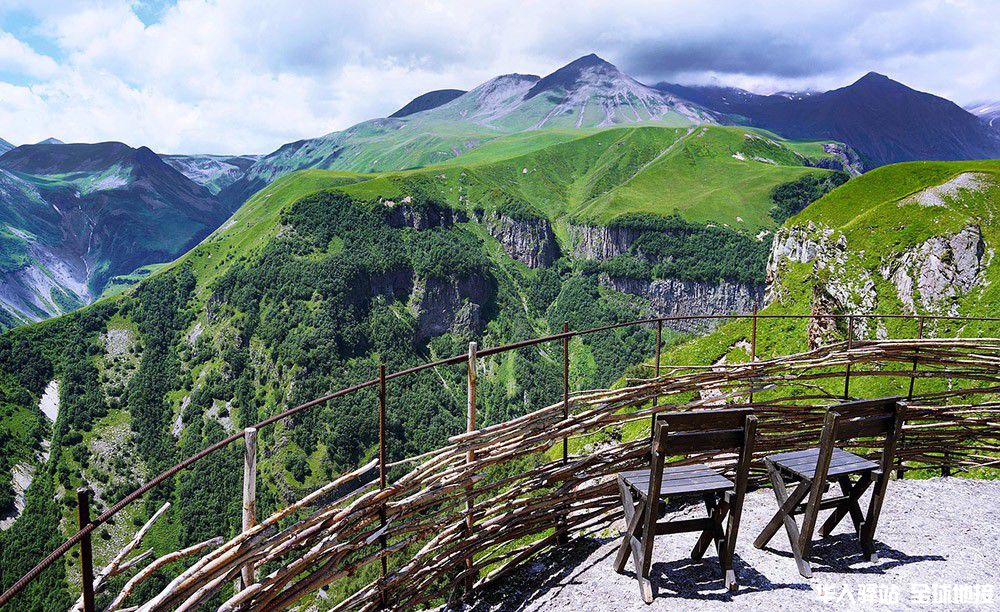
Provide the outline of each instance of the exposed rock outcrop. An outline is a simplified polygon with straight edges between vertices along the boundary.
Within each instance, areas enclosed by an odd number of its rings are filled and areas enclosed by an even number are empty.
[[[7,229],[27,243],[28,262],[17,270],[0,271],[0,305],[20,322],[32,322],[61,314],[94,300],[87,283],[88,265],[83,258],[75,257],[64,249],[53,248],[37,242],[32,236],[13,228]]]
[[[383,205],[390,209],[386,219],[391,227],[407,227],[418,230],[423,230],[450,225],[468,220],[467,214],[463,211],[430,203],[414,205],[411,197],[407,196],[398,202],[391,200],[383,200]]]
[[[790,262],[812,263],[814,282],[812,304],[813,314],[853,313],[866,314],[875,312],[879,297],[876,292],[875,275],[879,275],[893,284],[898,298],[908,312],[930,312],[958,315],[957,298],[968,293],[979,284],[984,266],[985,243],[978,225],[970,224],[954,235],[933,237],[907,251],[881,254],[881,263],[876,271],[867,269],[862,263],[863,253],[850,252],[844,235],[825,226],[809,224],[781,228],[776,232],[767,268],[768,290],[764,300],[768,303],[781,300],[786,289],[781,282],[781,277]],[[875,337],[885,337],[887,333],[882,322],[858,317],[855,321],[856,338],[870,337],[873,324]],[[833,331],[829,322],[810,325],[810,343],[816,345],[829,339]]]
[[[411,304],[414,310],[417,323],[417,340],[422,341],[449,331],[468,337],[481,333],[486,323],[484,309],[495,299],[496,287],[492,279],[476,275],[459,279],[444,279],[438,278],[416,279],[411,296]]]
[[[893,283],[900,301],[911,312],[917,312],[917,299],[922,309],[934,312],[946,312],[951,315],[958,315],[958,306],[953,299],[967,293],[978,283],[982,269],[985,246],[979,225],[969,225],[953,236],[947,237],[932,237],[916,248],[908,250],[901,255],[889,258],[879,269],[882,276]]]
[[[820,284],[813,286],[812,296],[810,306],[810,314],[814,316],[807,324],[807,336],[810,349],[814,349],[838,340],[837,319],[826,315],[835,314],[839,306]]]
[[[869,271],[859,265],[848,266],[848,245],[845,235],[826,226],[817,226],[811,221],[803,225],[780,228],[776,231],[767,267],[767,290],[764,302],[768,304],[782,300],[784,288],[779,279],[789,263],[812,263],[815,279],[820,285],[817,289],[824,297],[824,313],[845,312],[856,314],[874,313],[878,301],[874,279]],[[864,318],[857,318],[855,324],[855,336],[868,337],[873,324],[877,335],[882,336],[885,332],[880,323]]]
[[[407,268],[397,268],[371,277],[370,281],[371,293],[372,297],[379,296],[384,296],[390,300],[403,299],[407,297],[411,292],[413,288],[413,273],[411,269]]]
[[[659,316],[714,314],[730,312],[750,312],[763,301],[764,287],[747,284],[726,282],[715,283],[664,279],[650,281],[639,279],[615,277],[601,274],[600,281],[602,285],[620,292],[642,297],[649,300],[651,308]],[[666,323],[669,327],[685,331],[702,330],[716,326],[718,321],[678,321]]]
[[[852,177],[857,176],[864,172],[864,165],[856,151],[849,146],[838,143],[826,143],[822,145],[825,152],[834,155],[836,158],[807,159],[806,164],[815,167],[824,168],[834,170],[841,170],[851,175]]]
[[[579,225],[569,225],[569,231],[573,256],[580,258],[604,260],[627,253],[631,244],[638,239],[642,232],[638,229],[619,227]]]
[[[494,213],[485,215],[483,222],[488,231],[501,245],[508,256],[533,268],[546,267],[552,264],[559,256],[559,247],[549,221],[543,218],[518,219]]]

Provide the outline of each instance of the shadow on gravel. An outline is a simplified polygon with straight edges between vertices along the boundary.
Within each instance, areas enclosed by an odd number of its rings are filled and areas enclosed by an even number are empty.
[[[552,592],[557,594],[566,586],[578,582],[578,576],[587,570],[602,563],[612,563],[609,559],[616,553],[616,549],[610,550],[607,554],[589,558],[596,551],[614,538],[586,538],[573,541],[573,545],[554,549],[537,557],[527,565],[527,571],[521,571],[519,576],[502,581],[503,586],[485,594],[468,610],[473,611],[497,610],[512,611],[523,610],[527,604],[545,594]]]
[[[875,563],[869,563],[863,556],[857,537],[852,533],[843,533],[818,540],[813,544],[809,560],[814,573],[882,574],[891,569],[905,565],[924,562],[943,562],[947,559],[940,555],[922,555],[912,556],[876,541],[876,550],[879,560]],[[766,547],[765,551],[790,559],[794,556],[789,552]]]
[[[525,609],[527,604],[544,595],[558,596],[559,592],[567,586],[579,583],[578,577],[589,569],[604,564],[610,573],[617,546],[610,548],[605,554],[593,555],[597,550],[611,541],[618,542],[620,537],[595,539],[591,538],[574,541],[574,545],[565,550],[557,549],[536,558],[520,578],[510,578],[502,587],[486,594],[468,610],[480,612],[491,610],[516,611]],[[654,595],[658,600],[689,599],[704,601],[729,601],[749,593],[782,589],[806,591],[812,589],[806,582],[785,584],[773,582],[749,565],[738,555],[734,555],[734,567],[739,578],[740,588],[735,594],[724,590],[723,576],[716,557],[710,554],[702,560],[683,559],[678,561],[652,563],[650,579],[654,588]],[[630,559],[622,575],[634,580],[635,576]],[[635,583],[634,598],[636,602],[642,602],[637,582]]]
[[[487,591],[469,610],[480,612],[501,610],[514,612],[526,609],[530,603],[544,596],[554,600],[565,587],[580,583],[579,576],[596,566],[604,564],[609,572],[618,546],[609,547],[605,554],[594,554],[603,546],[620,538],[587,538],[575,540],[572,546],[557,548],[537,557],[519,572],[500,581],[499,587]],[[684,559],[652,563],[650,578],[657,601],[676,601],[689,600],[723,602],[734,601],[747,594],[779,590],[810,591],[813,585],[805,577],[796,582],[774,582],[736,555],[733,561],[740,585],[736,593],[724,590],[723,576],[716,557],[710,554],[703,560]],[[912,556],[877,542],[878,563],[870,564],[864,560],[856,536],[850,532],[819,540],[814,544],[810,558],[814,573],[880,574],[899,566],[915,563],[946,561],[941,555]],[[765,552],[786,558],[794,566],[791,553],[766,547]],[[635,575],[630,558],[623,575],[634,581]],[[634,583],[635,602],[641,602],[638,584]]]
[[[734,555],[734,568],[738,576],[739,588],[735,593],[725,590],[722,572],[716,557],[708,556],[703,560],[685,559],[666,563],[653,562],[650,579],[654,588],[654,596],[658,599],[693,599],[701,601],[729,601],[750,593],[783,589],[801,590],[806,591],[812,588],[804,582],[798,583],[775,583],[749,565],[738,555]],[[635,578],[635,572],[626,570],[626,575]],[[634,594],[639,597],[638,583]]]

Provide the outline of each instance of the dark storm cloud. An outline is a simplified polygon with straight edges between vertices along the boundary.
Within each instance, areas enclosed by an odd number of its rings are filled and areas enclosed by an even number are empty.
[[[640,74],[659,74],[665,76],[700,71],[711,71],[725,73],[764,74],[780,77],[800,78],[842,67],[846,59],[816,46],[804,42],[769,38],[761,40],[726,41],[725,45],[716,40],[688,41],[671,41],[663,43],[651,43],[640,48],[629,49],[621,57],[621,63],[633,72]]]

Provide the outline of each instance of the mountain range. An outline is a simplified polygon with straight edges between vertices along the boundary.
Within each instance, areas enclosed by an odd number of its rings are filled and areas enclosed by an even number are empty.
[[[256,162],[240,180],[221,192],[220,197],[231,204],[241,202],[268,183],[288,172],[304,168],[316,168],[366,172],[393,170],[441,163],[475,149],[492,140],[508,134],[544,129],[574,130],[652,121],[666,126],[684,126],[716,122],[711,112],[676,96],[641,84],[598,56],[592,54],[580,58],[544,77],[522,74],[501,75],[455,97],[424,94],[390,117],[363,122],[340,132],[287,144]],[[425,109],[418,112],[409,112],[408,107]]]
[[[21,145],[0,155],[0,301],[5,326],[41,319],[71,310],[98,297],[109,279],[150,263],[170,261],[193,246],[226,219],[231,211],[219,206],[209,190],[184,176],[146,147],[136,149],[117,142],[89,144],[49,144]]]
[[[869,73],[851,85],[824,93],[760,95],[733,88],[687,86],[662,83],[649,88],[594,54],[580,58],[546,76],[512,74],[499,76],[470,90],[440,90],[421,95],[388,118],[365,121],[346,130],[288,144],[259,159],[241,178],[222,191],[221,198],[235,206],[272,180],[288,172],[307,167],[367,172],[431,165],[457,157],[501,135],[541,129],[580,129],[652,121],[668,125],[723,123],[760,127],[792,139],[828,139],[844,142],[856,151],[867,168],[896,162],[925,159],[964,159],[1000,156],[1000,136],[966,110],[943,98],[917,91],[877,73]]]
[[[990,102],[984,102],[967,106],[966,110],[979,118],[993,129],[1000,130],[1000,101],[994,101]]]
[[[658,88],[694,101],[724,116],[728,122],[757,126],[794,139],[830,138],[847,143],[859,153],[868,168],[903,161],[976,159],[1000,156],[1000,136],[983,125],[977,117],[947,99],[914,90],[881,74],[868,73],[853,84],[839,89],[807,95],[759,95],[739,89],[718,87],[694,87],[659,83]]]
[[[217,155],[160,155],[161,159],[169,165],[191,180],[206,188],[214,195],[240,178],[243,174],[259,157],[255,155],[237,155],[233,156]]]
[[[759,95],[739,89],[665,84],[646,86],[592,53],[545,76],[514,74],[500,75],[470,90],[444,89],[422,94],[386,118],[373,119],[325,136],[288,143],[268,155],[156,155],[144,148],[133,149],[119,143],[65,145],[55,138],[17,148],[0,140],[0,255],[2,327],[57,314],[98,298],[116,276],[126,285],[136,280],[128,274],[145,265],[170,261],[218,226],[253,194],[286,173],[309,168],[369,173],[481,161],[528,153],[616,126],[645,124],[691,131],[697,125],[724,124],[762,128],[771,134],[748,131],[743,143],[732,140],[733,156],[752,149],[746,138],[811,140],[818,144],[799,162],[842,168],[854,174],[867,168],[903,160],[976,158],[1000,156],[1000,130],[990,127],[997,105],[973,106],[974,114],[942,98],[914,90],[873,72],[847,87],[823,93]],[[752,213],[732,214],[733,201],[719,219],[743,227],[770,204],[755,204]],[[672,147],[693,151],[690,134]],[[757,157],[771,160],[766,150]]]

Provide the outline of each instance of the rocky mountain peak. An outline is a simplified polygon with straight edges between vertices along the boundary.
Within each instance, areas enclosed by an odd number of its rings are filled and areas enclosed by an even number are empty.
[[[595,54],[590,54],[579,58],[546,76],[540,79],[525,95],[526,100],[546,91],[556,90],[571,91],[594,81],[594,77],[599,75],[605,82],[623,79],[633,80],[623,73],[614,65],[604,60]]]
[[[420,112],[438,107],[451,101],[467,92],[465,90],[453,89],[442,89],[428,92],[418,96],[389,116],[391,118],[398,118],[408,116]]]

